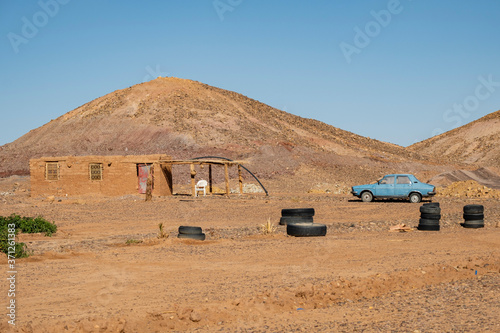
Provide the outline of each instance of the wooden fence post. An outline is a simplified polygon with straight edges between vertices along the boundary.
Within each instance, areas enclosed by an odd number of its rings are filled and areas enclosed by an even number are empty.
[[[239,182],[240,194],[243,194],[243,182],[241,166],[242,165],[238,164],[238,170]]]
[[[228,164],[224,162],[225,179],[226,190],[226,194],[228,197],[230,193],[229,182]]]
[[[196,196],[195,184],[196,186],[195,180],[196,172],[194,163],[192,163],[191,165],[190,163],[191,177],[191,181],[192,195],[193,197]]]

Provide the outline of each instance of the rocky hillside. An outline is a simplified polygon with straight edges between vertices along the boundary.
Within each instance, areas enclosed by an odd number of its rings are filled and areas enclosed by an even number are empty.
[[[28,173],[28,162],[30,158],[45,156],[78,155],[100,155],[165,153],[177,158],[190,158],[207,154],[252,160],[256,168],[267,169],[270,174],[278,170],[296,170],[300,164],[310,162],[300,157],[315,158],[327,163],[333,160],[342,161],[347,158],[366,159],[373,161],[398,162],[420,159],[419,154],[412,150],[360,136],[312,119],[305,119],[279,110],[237,93],[189,80],[174,78],[160,78],[117,91],[96,99],[30,132],[13,142],[0,147],[0,176]],[[320,157],[313,157],[317,152],[327,154]]]
[[[444,158],[446,162],[472,164],[480,166],[496,166],[500,164],[500,110],[468,124],[450,131],[415,144],[409,147],[410,150],[431,156],[436,159],[440,159]]]

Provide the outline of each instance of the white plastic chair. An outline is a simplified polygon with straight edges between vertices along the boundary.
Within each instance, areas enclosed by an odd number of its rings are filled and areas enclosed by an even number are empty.
[[[203,195],[206,196],[206,187],[208,184],[209,183],[205,180],[199,180],[195,186],[195,196],[198,196],[198,191],[203,191]]]

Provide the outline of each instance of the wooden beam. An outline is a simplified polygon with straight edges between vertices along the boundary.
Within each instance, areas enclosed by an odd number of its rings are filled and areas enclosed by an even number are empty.
[[[225,177],[226,193],[226,194],[228,197],[230,193],[229,182],[229,178],[228,165],[226,164],[224,165]]]
[[[152,201],[152,187],[153,183],[152,179],[151,174],[150,174],[147,179],[146,192],[146,196],[145,201]]]
[[[209,164],[209,193],[212,194],[213,192],[213,187],[212,183],[213,185],[212,170],[212,164]]]
[[[241,165],[238,164],[238,170],[239,184],[240,194],[243,194],[243,185],[242,170]]]
[[[196,196],[195,185],[196,185],[195,180],[196,173],[195,166],[193,163],[191,165],[190,163],[191,177],[191,181],[192,195],[193,197]]]

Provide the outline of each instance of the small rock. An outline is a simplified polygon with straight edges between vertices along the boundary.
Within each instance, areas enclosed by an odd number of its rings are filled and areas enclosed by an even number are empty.
[[[193,322],[198,322],[202,320],[201,316],[198,312],[194,311],[192,312],[191,313],[189,319]]]

